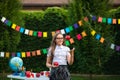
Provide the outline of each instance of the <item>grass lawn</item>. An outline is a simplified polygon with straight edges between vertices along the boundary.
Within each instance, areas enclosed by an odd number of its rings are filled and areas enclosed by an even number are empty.
[[[95,76],[91,78],[93,79],[90,79],[90,77],[77,76],[72,76],[72,80],[120,80],[120,76]]]

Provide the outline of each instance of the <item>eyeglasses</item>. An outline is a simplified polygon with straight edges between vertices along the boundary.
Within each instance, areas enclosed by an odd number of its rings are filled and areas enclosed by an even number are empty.
[[[55,38],[58,39],[63,39],[63,37],[59,38]]]

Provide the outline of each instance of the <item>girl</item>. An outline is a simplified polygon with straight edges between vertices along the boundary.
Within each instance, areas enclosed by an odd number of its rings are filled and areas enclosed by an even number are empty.
[[[72,65],[74,61],[74,47],[71,51],[69,47],[68,49],[68,47],[64,45],[64,38],[62,34],[60,33],[56,33],[53,38],[52,41],[51,45],[48,51],[46,63],[46,66],[51,69],[50,76],[50,80],[70,80],[70,74],[67,67],[67,64]]]

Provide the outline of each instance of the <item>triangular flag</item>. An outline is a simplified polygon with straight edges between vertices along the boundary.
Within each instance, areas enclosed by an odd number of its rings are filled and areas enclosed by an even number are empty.
[[[110,47],[112,49],[116,48],[115,47],[115,44],[112,43]]]
[[[32,56],[36,56],[36,52],[34,51],[32,51]]]
[[[15,29],[16,28],[16,24],[12,24],[12,27],[10,28]]]
[[[33,34],[33,30],[29,30],[29,35],[32,36]]]
[[[118,19],[118,24],[120,24],[120,19]]]
[[[102,17],[99,17],[98,20],[98,22],[102,22]]]
[[[6,52],[6,58],[9,58],[10,57],[10,53],[8,52]]]
[[[52,38],[55,34],[54,30],[52,33],[51,31],[52,36]]]
[[[41,55],[41,51],[39,50],[36,51],[37,55]]]
[[[93,30],[91,32],[92,36],[94,36],[96,32],[97,31]]]
[[[25,52],[21,52],[22,56],[22,58],[26,57],[26,56]]]
[[[42,32],[39,31],[38,33],[38,37],[42,37]]]
[[[82,38],[83,37],[87,36],[86,32],[84,31],[80,34],[82,34]]]
[[[101,36],[99,35],[101,34],[97,34],[96,37],[97,40],[99,40]]]
[[[117,24],[117,20],[115,19],[113,19],[113,24]]]
[[[79,34],[75,36],[78,38],[76,39],[81,40],[82,38],[83,37]]]
[[[24,34],[28,35],[29,34],[29,30],[27,29],[25,29]]]
[[[79,21],[78,22],[79,26],[82,26],[82,20],[81,20]]]
[[[72,45],[74,43],[74,39],[73,38],[69,38],[71,39],[69,40]]]
[[[20,26],[16,26],[16,31],[20,31]]]
[[[103,43],[104,43],[104,40],[106,40],[102,37],[101,36],[100,42]]]
[[[47,37],[47,32],[43,32],[43,37]]]
[[[65,42],[66,46],[69,46],[70,44],[70,43],[67,39]]]
[[[29,57],[31,56],[30,52],[26,52],[26,56]]]
[[[2,51],[0,56],[3,57],[4,57],[4,51],[3,53]]]

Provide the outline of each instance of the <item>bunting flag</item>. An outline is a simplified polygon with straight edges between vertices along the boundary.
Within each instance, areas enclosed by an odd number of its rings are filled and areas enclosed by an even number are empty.
[[[116,48],[115,47],[115,44],[112,43],[110,47],[112,49]]]
[[[82,38],[83,37],[87,36],[86,32],[84,31],[80,34],[82,34]]]
[[[94,36],[96,32],[97,31],[93,30],[91,32],[92,36]]]
[[[34,36],[41,37],[45,38],[48,37],[48,32],[37,31],[26,29],[22,27],[17,25],[14,23],[13,23],[5,18],[6,17],[2,17],[1,22],[2,22],[13,29],[20,32],[21,33],[23,33],[30,36]],[[15,57],[15,56],[24,58],[27,57],[36,56],[41,55],[41,51],[43,54],[47,54],[48,50],[47,52],[48,49],[47,49],[43,48],[45,49],[33,51],[21,52],[14,53],[6,52],[0,52],[0,57],[7,57],[7,58],[11,57]],[[51,33],[53,37],[56,32],[61,32],[63,34],[67,34],[74,30],[75,29],[80,28],[78,27],[83,25],[81,20],[79,21],[77,21],[79,22],[74,24],[70,26],[69,26],[64,29],[54,31],[51,32]],[[120,24],[120,19],[115,19],[102,17],[98,17],[98,21],[96,17],[97,16],[92,16],[92,20],[95,21],[97,20],[99,23],[103,23],[114,24],[118,24],[116,23]],[[92,29],[91,34],[93,36],[95,36],[95,39],[101,41],[99,42],[104,43],[105,39],[99,34],[95,33],[97,32],[91,28]],[[86,32],[84,30],[81,34],[77,34],[76,36],[77,40],[80,40],[86,36],[87,36]],[[65,41],[66,46],[71,46],[69,45],[74,43],[74,39],[72,38],[69,39]],[[120,51],[120,46],[116,45],[112,43],[110,47],[112,49],[116,49],[116,51]],[[88,18],[86,17],[85,16],[84,21],[88,22]]]
[[[26,53],[27,58],[28,57],[32,56],[31,55],[29,51],[27,52]]]
[[[28,51],[24,52],[26,51],[19,52],[21,51],[15,52],[11,52],[13,53],[7,52],[0,52],[0,57],[4,57],[8,58],[13,57],[18,57],[25,58],[35,56],[39,56],[43,54],[44,54],[44,55],[48,53],[48,48],[44,48],[44,49],[32,51]],[[71,37],[70,38],[70,39],[65,40],[65,42],[66,46],[70,46],[70,45],[75,43],[74,39]],[[79,37],[79,40],[83,39],[81,38],[83,37],[79,34],[77,35],[75,35]],[[85,34],[85,31],[81,32],[83,33],[84,32]],[[67,34],[67,36],[68,36],[68,35]]]
[[[6,17],[2,17],[1,19],[1,23],[2,22],[13,29],[21,33],[25,34],[29,36],[35,36],[40,37],[47,38],[49,33],[45,31],[46,32],[38,31],[30,30],[23,27],[16,25],[18,24],[13,23],[5,18]],[[57,33],[58,31],[61,32],[63,34],[67,34],[74,30],[75,29],[80,28],[78,27],[82,25],[82,21],[79,21],[79,23],[76,23],[71,26],[66,27],[65,29],[57,30],[56,31]],[[54,34],[53,32],[55,32],[55,31],[51,31],[51,36],[55,35]]]
[[[101,36],[99,35],[101,34],[97,34],[96,37],[97,40],[99,40]]]
[[[82,38],[81,34],[79,34],[76,36],[78,40],[81,40]]]
[[[101,36],[100,42],[103,43],[104,43],[105,39],[102,37]]]

